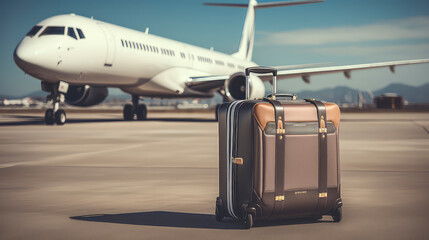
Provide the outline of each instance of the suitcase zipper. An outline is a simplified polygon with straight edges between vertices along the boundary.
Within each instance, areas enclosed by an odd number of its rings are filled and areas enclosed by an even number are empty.
[[[233,143],[234,139],[234,122],[235,116],[234,112],[238,104],[242,102],[242,100],[238,101],[232,102],[228,109],[227,114],[227,134],[229,135],[227,138],[227,149],[226,153],[227,163],[227,208],[228,212],[232,217],[237,218],[234,211],[233,202],[233,170],[232,172],[233,164],[233,149],[232,149],[234,145]]]

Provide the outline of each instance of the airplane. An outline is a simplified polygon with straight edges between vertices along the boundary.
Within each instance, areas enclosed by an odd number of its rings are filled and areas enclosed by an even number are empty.
[[[50,93],[47,100],[52,100],[52,108],[45,111],[45,123],[63,125],[66,121],[66,112],[58,107],[61,102],[77,106],[91,106],[103,102],[108,94],[108,87],[118,88],[131,95],[132,104],[126,104],[123,109],[124,120],[144,120],[148,117],[146,104],[140,104],[140,97],[181,98],[212,98],[216,92],[220,93],[226,102],[245,98],[245,67],[260,66],[252,61],[252,56],[254,41],[254,32],[255,10],[267,8],[317,3],[324,2],[320,0],[311,0],[259,3],[255,0],[250,0],[248,4],[230,3],[204,3],[209,6],[218,6],[247,8],[247,12],[238,51],[231,55],[149,34],[149,30],[141,32],[98,20],[73,14],[53,16],[38,23],[26,34],[14,51],[14,61],[24,72],[40,80],[42,90]],[[387,67],[394,73],[396,66],[429,62],[429,59],[399,61],[328,67],[316,67],[312,64],[278,67],[278,80],[299,77],[308,84],[311,76],[332,73],[343,73],[347,79],[351,77],[351,72],[357,70]],[[267,75],[250,75],[250,86],[249,99],[264,98],[265,90],[264,82],[272,79]]]
[[[35,101],[28,97],[24,97],[26,98],[18,99],[8,99],[4,98],[2,104],[5,106],[12,106],[10,105],[29,107],[30,105],[35,103]]]

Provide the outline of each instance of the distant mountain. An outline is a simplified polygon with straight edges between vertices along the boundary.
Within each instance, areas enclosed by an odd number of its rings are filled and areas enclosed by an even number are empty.
[[[300,99],[313,98],[324,101],[339,103],[352,103],[357,102],[358,97],[358,93],[357,90],[347,87],[339,86],[339,87],[323,89],[321,90],[311,91],[307,90],[297,93]]]
[[[300,99],[313,98],[325,101],[334,102],[339,104],[344,103],[356,103],[358,100],[358,90],[348,87],[341,86],[333,88],[328,88],[320,90],[311,91],[307,90],[296,93]],[[372,91],[374,96],[378,96],[384,93],[395,93],[399,95],[404,97],[404,99],[410,103],[429,103],[429,83],[416,87],[403,84],[394,83],[389,85],[386,87],[378,90]],[[367,91],[361,91],[364,98],[368,103],[372,102],[370,95]]]
[[[388,86],[382,89],[375,91],[374,92],[375,97],[384,93],[396,93],[401,96],[410,103],[429,103],[429,83],[416,87],[410,86],[403,84],[391,84]]]
[[[0,94],[0,100],[2,100],[6,98],[7,99],[11,99],[16,98],[10,95]]]

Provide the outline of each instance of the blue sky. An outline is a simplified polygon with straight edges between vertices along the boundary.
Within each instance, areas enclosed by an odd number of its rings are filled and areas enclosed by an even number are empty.
[[[263,65],[280,65],[314,63],[330,63],[334,65],[355,64],[382,61],[429,58],[429,0],[328,0],[324,3],[257,10],[256,18],[256,35],[253,59],[256,63]],[[246,11],[241,8],[204,7],[201,0],[193,0],[179,1],[175,0],[97,1],[80,0],[68,1],[39,0],[35,1],[0,1],[0,13],[2,34],[0,45],[0,94],[21,95],[40,89],[40,81],[24,74],[13,62],[13,52],[16,46],[29,29],[38,22],[53,15],[68,13],[74,13],[142,31],[149,26],[150,33],[196,45],[228,53],[237,51]],[[294,92],[306,89],[312,90],[344,85],[365,90],[373,90],[381,88],[393,82],[400,82],[416,86],[429,82],[429,64],[398,67],[395,75],[390,74],[388,69],[372,70],[352,73],[352,80],[347,80],[340,74],[313,77],[310,84],[305,84],[301,79],[285,80],[279,83],[279,89],[285,92]],[[234,2],[247,3],[246,0],[229,1],[213,0],[211,2]]]

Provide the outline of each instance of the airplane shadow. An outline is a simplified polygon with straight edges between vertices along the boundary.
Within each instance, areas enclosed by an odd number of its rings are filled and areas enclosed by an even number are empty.
[[[32,117],[24,116],[26,117],[19,116],[14,117],[17,118],[34,119],[32,120],[19,121],[7,122],[0,122],[0,126],[16,126],[35,125],[46,125],[45,122],[44,118],[38,117]],[[124,121],[121,119],[67,119],[66,125],[67,124],[86,123],[90,123],[113,122],[117,122]]]
[[[0,122],[0,126],[14,126],[37,125],[45,125],[44,117],[34,116],[10,115],[6,116],[10,118],[21,119],[26,119],[22,121],[21,120],[10,122]],[[89,123],[115,122],[124,122],[124,120],[120,118],[114,118],[92,119],[88,119],[72,118],[67,120],[66,124]],[[184,118],[150,118],[144,121],[151,122],[157,121],[170,122],[217,122],[213,119],[206,119]],[[135,121],[129,121],[132,122],[137,122]]]
[[[219,229],[245,229],[245,225],[236,220],[230,218],[226,218],[221,222],[217,222],[214,215],[208,214],[189,213],[162,211],[151,211],[147,212],[126,213],[118,214],[100,214],[77,216],[70,217],[70,219],[77,220],[95,222],[99,222],[123,224],[152,226],[167,227],[190,228]],[[331,222],[329,221],[310,219],[289,219],[287,220],[267,221],[255,222],[254,227],[276,226],[302,224],[308,224],[324,222]]]

